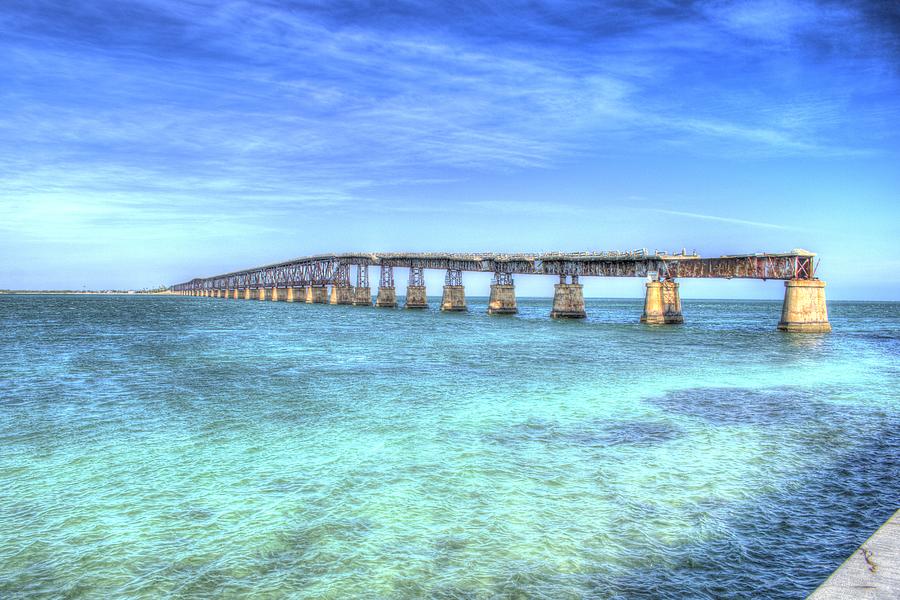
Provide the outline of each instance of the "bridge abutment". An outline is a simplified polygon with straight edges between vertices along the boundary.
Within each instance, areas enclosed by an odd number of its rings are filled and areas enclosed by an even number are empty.
[[[649,324],[683,324],[683,316],[679,288],[679,284],[673,281],[667,280],[665,281],[651,281],[646,283],[645,306],[639,322]]]
[[[571,276],[571,283],[566,283],[566,275],[560,275],[560,283],[554,285],[554,296],[553,305],[550,316],[555,319],[578,319],[585,318],[586,314],[583,293],[583,286],[578,283],[578,275]]]
[[[824,333],[832,331],[828,319],[825,296],[825,282],[817,279],[794,279],[785,281],[785,293],[781,317],[777,328],[781,331],[807,333]]]

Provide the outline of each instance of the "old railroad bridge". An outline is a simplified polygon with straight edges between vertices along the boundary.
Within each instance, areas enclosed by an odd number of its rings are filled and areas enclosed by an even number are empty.
[[[441,308],[445,311],[463,311],[467,309],[462,273],[466,271],[493,273],[488,310],[489,314],[515,314],[517,310],[513,275],[557,275],[551,318],[584,318],[586,314],[580,277],[647,277],[646,296],[641,322],[652,324],[683,323],[682,307],[677,279],[698,278],[735,278],[785,280],[785,293],[779,329],[794,332],[830,332],[824,293],[825,282],[815,278],[815,254],[801,250],[775,254],[763,253],[704,258],[694,253],[665,253],[636,250],[627,252],[516,254],[483,253],[355,253],[315,255],[204,278],[199,278],[172,286],[174,293],[191,296],[373,306],[368,267],[380,267],[379,285],[374,307],[398,307],[393,273],[395,268],[410,269],[404,307],[412,309],[428,307],[423,271],[427,268],[446,271]]]

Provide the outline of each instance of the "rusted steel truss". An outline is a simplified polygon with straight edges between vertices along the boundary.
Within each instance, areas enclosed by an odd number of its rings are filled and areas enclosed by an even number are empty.
[[[515,274],[535,274],[573,276],[576,282],[578,276],[623,277],[653,277],[665,280],[678,278],[811,279],[815,276],[814,254],[805,252],[774,254],[731,255],[714,258],[703,258],[695,254],[649,253],[645,250],[627,252],[518,254],[410,253],[317,255],[205,278],[198,278],[171,286],[176,291],[234,289],[257,289],[263,287],[289,287],[333,285],[350,286],[350,266],[357,265],[358,273],[371,265],[381,265],[380,283],[384,286],[387,278],[393,287],[392,267],[409,267],[412,273],[420,274],[424,269],[489,272],[511,276]],[[358,285],[368,280],[365,276],[356,280]]]

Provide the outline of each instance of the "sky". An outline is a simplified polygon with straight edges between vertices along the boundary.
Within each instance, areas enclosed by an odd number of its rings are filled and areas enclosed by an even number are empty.
[[[900,299],[900,4],[892,2],[573,2],[347,2],[136,0],[0,0],[0,289],[90,289],[151,287],[316,253],[369,251],[484,251],[695,250],[703,256],[803,248],[818,253],[829,299]],[[780,298],[784,290],[780,281],[682,281],[682,298]],[[639,279],[584,280],[587,296],[642,296]],[[552,295],[553,278],[532,276],[515,281],[522,295]],[[469,294],[487,295],[488,276],[465,275]],[[426,280],[437,294],[444,274],[432,272]]]

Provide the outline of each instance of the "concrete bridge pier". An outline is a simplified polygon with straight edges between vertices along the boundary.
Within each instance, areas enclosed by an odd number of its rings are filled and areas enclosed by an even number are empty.
[[[332,285],[330,299],[329,303],[333,305],[353,305],[353,288],[348,285]]]
[[[683,323],[682,307],[680,297],[679,284],[670,280],[650,281],[646,283],[646,292],[644,310],[640,319],[640,323],[653,324],[679,324]]]
[[[295,302],[295,294],[296,288],[293,286],[287,286],[285,293],[285,301],[291,303]]]
[[[307,303],[328,304],[328,290],[326,286],[312,286],[308,288],[307,297]]]
[[[443,288],[443,293],[440,311],[459,312],[467,311],[467,307],[465,295],[465,290],[461,278],[461,270],[457,269],[448,269],[445,279],[445,284]]]
[[[353,301],[353,292],[351,287],[349,274],[350,264],[341,264],[336,267],[334,277],[329,303],[336,305],[350,305]]]
[[[396,308],[397,306],[396,291],[394,287],[386,288],[388,287],[379,287],[375,303],[375,307]]]
[[[244,291],[244,296],[243,296],[245,300],[250,300],[252,295],[252,289],[250,288],[245,288]]]
[[[257,299],[263,301],[267,300],[268,296],[268,293],[266,288],[265,287],[261,287],[256,290]]]
[[[410,267],[410,273],[406,296],[405,308],[410,309],[424,309],[428,308],[427,297],[423,271],[423,267]]]
[[[567,283],[567,275],[560,273],[560,282],[554,286],[555,290],[554,295],[553,305],[550,316],[555,319],[564,318],[580,319],[586,317],[585,306],[583,294],[583,286],[578,283],[578,275],[571,275],[571,282]]]
[[[355,306],[372,306],[371,288],[368,286],[362,287],[358,286],[353,289],[353,297],[352,304]]]
[[[232,296],[235,300],[239,299],[239,289],[235,288],[233,291],[233,295]]]
[[[816,279],[793,279],[785,281],[785,291],[781,319],[778,325],[779,330],[790,332],[811,333],[824,333],[832,331],[828,319],[824,288],[826,282]]]
[[[371,290],[369,282],[368,264],[357,264],[357,278],[356,285],[353,289],[352,304],[355,306],[372,306],[372,301]]]
[[[375,302],[376,307],[397,308],[397,302],[393,274],[393,266],[382,264],[380,269],[380,273],[378,293]]]
[[[514,285],[511,273],[504,273],[496,272],[492,283],[490,287],[490,296],[487,310],[487,314],[492,315],[514,314],[518,313]]]

